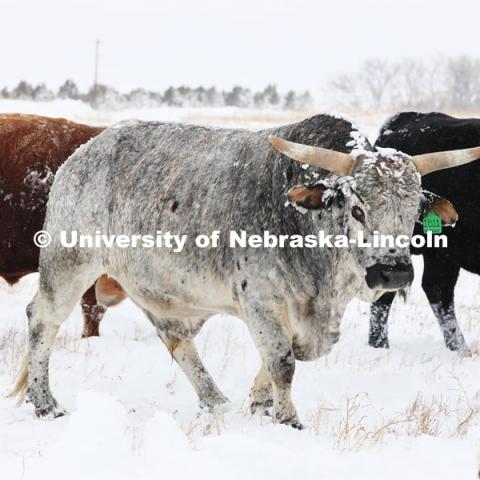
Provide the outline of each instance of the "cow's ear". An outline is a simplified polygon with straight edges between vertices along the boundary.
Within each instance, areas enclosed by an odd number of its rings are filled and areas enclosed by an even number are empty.
[[[290,189],[287,194],[288,201],[294,206],[301,210],[301,209],[312,210],[317,210],[325,206],[323,199],[323,195],[327,187],[320,185],[316,185],[311,187],[300,186],[296,186]]]
[[[441,218],[443,224],[448,226],[449,225],[455,225],[458,219],[458,214],[456,210],[452,204],[448,200],[441,198],[435,201],[434,201],[431,207],[435,214]]]
[[[442,220],[442,224],[447,225],[454,225],[458,219],[458,213],[449,201],[435,194],[426,190],[423,190],[419,215],[419,222],[421,223],[426,215],[432,210]]]

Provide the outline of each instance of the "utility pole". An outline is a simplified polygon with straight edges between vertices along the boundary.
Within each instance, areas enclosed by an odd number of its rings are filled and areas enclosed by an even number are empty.
[[[95,109],[97,106],[98,83],[98,76],[99,56],[100,44],[100,40],[97,39],[95,42],[95,53],[94,74],[93,96],[93,105]]]

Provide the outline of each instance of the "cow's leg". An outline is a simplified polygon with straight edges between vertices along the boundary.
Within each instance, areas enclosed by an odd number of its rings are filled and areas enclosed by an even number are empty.
[[[454,264],[443,256],[429,253],[424,254],[424,270],[422,280],[422,287],[426,294],[432,309],[439,323],[447,348],[453,351],[457,351],[462,355],[470,355],[470,351],[466,343],[456,318],[454,302],[454,291],[458,278],[460,267]]]
[[[49,363],[51,350],[59,327],[71,312],[92,279],[87,282],[74,278],[70,275],[63,281],[46,282],[41,277],[39,288],[34,298],[27,308],[29,328],[29,344],[28,375],[24,379],[28,386],[27,393],[27,399],[33,403],[37,415],[42,416],[52,414],[56,416],[62,413],[57,408],[56,402],[50,390],[49,377]]]
[[[204,365],[198,354],[197,350],[192,339],[181,339],[170,336],[161,330],[157,326],[161,321],[145,310],[146,315],[156,327],[157,333],[181,369],[187,377],[198,395],[200,406],[212,410],[216,407],[230,401],[219,389]]]
[[[103,307],[97,304],[97,300],[95,292],[95,285],[93,285],[83,294],[81,301],[81,305],[84,321],[84,327],[82,337],[85,338],[95,336],[99,336],[99,324],[105,313],[106,309]]]
[[[295,361],[291,341],[283,328],[280,320],[273,309],[266,308],[263,302],[251,301],[247,300],[244,306],[248,327],[260,354],[271,381],[273,393],[273,418],[274,422],[285,424],[301,429],[302,426],[291,398],[291,388],[295,367]]]
[[[390,309],[395,297],[396,292],[387,292],[376,301],[371,304],[370,311],[369,343],[369,345],[375,348],[389,348],[388,331],[388,320]]]
[[[259,413],[263,415],[271,415],[271,409],[273,406],[273,398],[272,383],[266,367],[263,363],[255,379],[254,384],[250,392],[250,410],[252,414]]]
[[[159,335],[164,342],[175,360],[189,380],[198,395],[200,406],[212,410],[218,406],[229,402],[228,398],[220,391],[213,379],[205,367],[199,356],[192,339],[179,340],[169,337],[161,331]]]

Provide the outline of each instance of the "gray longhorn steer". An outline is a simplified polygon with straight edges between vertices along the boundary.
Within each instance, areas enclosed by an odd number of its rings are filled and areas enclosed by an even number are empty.
[[[153,323],[158,334],[196,390],[202,405],[212,408],[227,401],[203,365],[192,341],[208,317],[223,311],[245,320],[263,361],[251,392],[251,411],[273,405],[273,421],[302,428],[290,395],[296,360],[312,360],[329,352],[339,336],[339,324],[346,306],[355,296],[369,302],[377,299],[385,292],[407,287],[414,277],[408,249],[362,248],[351,245],[347,248],[231,248],[226,241],[228,231],[297,235],[317,234],[322,230],[331,235],[362,233],[370,241],[374,232],[411,235],[421,202],[420,175],[478,158],[469,151],[435,154],[436,166],[431,155],[413,157],[391,150],[374,152],[348,121],[321,114],[301,122],[261,132],[205,128],[200,126],[152,122],[126,122],[113,126],[77,150],[58,171],[49,197],[45,226],[54,241],[41,251],[39,289],[27,310],[29,321],[29,353],[14,391],[26,394],[35,407],[37,415],[61,415],[49,386],[49,358],[56,333],[83,293],[102,273],[113,277]],[[180,254],[161,248],[65,248],[60,245],[60,232],[75,230],[82,234],[152,234],[159,231],[188,235],[189,240]],[[197,248],[193,238],[216,230],[222,231],[222,241],[217,248]],[[102,292],[97,289],[98,299],[102,303]]]

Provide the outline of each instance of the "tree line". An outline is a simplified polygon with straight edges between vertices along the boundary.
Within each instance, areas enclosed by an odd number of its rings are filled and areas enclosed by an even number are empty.
[[[92,87],[86,92],[81,92],[75,82],[69,78],[57,91],[50,90],[45,84],[33,85],[26,81],[20,81],[17,86],[11,89],[3,88],[0,92],[0,98],[40,101],[51,101],[57,99],[66,99],[81,100],[96,108],[120,109],[125,108],[148,108],[164,106],[187,107],[216,107],[231,106],[247,108],[267,108],[301,110],[305,110],[313,107],[313,98],[308,91],[300,93],[291,90],[284,94],[279,93],[275,85],[268,85],[262,90],[256,92],[241,86],[235,86],[230,90],[219,90],[215,87],[206,88],[201,86],[194,88],[186,86],[175,87],[171,86],[163,92],[151,91],[142,88],[134,89],[127,93],[121,93],[112,87],[101,84]]]
[[[275,85],[268,85],[262,90],[256,91],[240,86],[235,86],[229,90],[220,90],[214,87],[206,87],[171,86],[162,92],[139,88],[123,94],[112,87],[100,84],[83,93],[73,80],[68,80],[56,91],[50,90],[45,84],[33,85],[23,80],[13,89],[3,88],[0,92],[0,98],[22,99],[38,101],[48,101],[56,99],[68,99],[81,100],[97,108],[113,109],[130,108],[149,108],[163,106],[188,107],[217,107],[230,106],[246,108],[265,108],[299,110],[308,110],[319,104],[326,108],[337,108],[366,111],[377,110],[455,110],[472,111],[480,109],[480,59],[463,55],[452,57],[439,57],[427,60],[419,60],[410,58],[394,61],[378,58],[367,59],[354,71],[335,75],[322,86],[320,95],[314,101],[309,91],[299,93],[292,90],[281,94]]]
[[[334,76],[326,87],[326,93],[333,95],[333,101],[345,108],[363,110],[403,110],[408,109],[431,110],[480,110],[480,59],[463,55],[454,57],[439,57],[424,61],[407,58],[397,61],[374,58],[368,59],[355,71]]]

